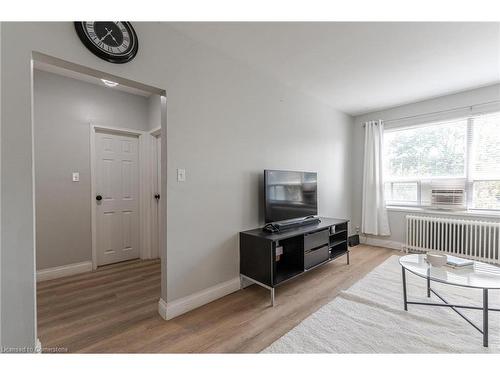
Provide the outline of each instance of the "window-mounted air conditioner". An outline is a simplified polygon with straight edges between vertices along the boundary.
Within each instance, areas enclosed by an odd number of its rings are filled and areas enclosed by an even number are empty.
[[[466,183],[465,179],[435,179],[431,180],[421,180],[421,202],[422,206],[431,208],[453,210],[462,210],[466,208]]]
[[[464,209],[466,205],[465,190],[462,188],[451,187],[449,188],[438,187],[440,188],[431,188],[431,206],[436,208],[447,209]]]

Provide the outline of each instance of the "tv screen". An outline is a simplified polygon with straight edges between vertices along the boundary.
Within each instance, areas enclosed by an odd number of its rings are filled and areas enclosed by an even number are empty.
[[[274,222],[283,220],[306,217],[313,215],[317,215],[317,173],[313,172],[283,171],[275,170],[264,170],[265,197],[265,219],[266,223]]]

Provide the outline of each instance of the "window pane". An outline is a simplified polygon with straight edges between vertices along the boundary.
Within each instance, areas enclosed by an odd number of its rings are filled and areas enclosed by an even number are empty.
[[[390,182],[385,184],[385,195],[387,203],[398,204],[416,204],[418,196],[417,191],[419,185],[415,182]]]
[[[472,172],[473,174],[472,179],[500,179],[500,114],[496,114],[483,116],[474,119],[473,132],[473,144],[472,155],[473,165]]]
[[[465,159],[467,124],[466,119],[451,123],[441,124],[417,128],[386,132],[384,136],[384,164],[386,180],[396,178],[459,177],[465,176]]]
[[[500,180],[495,181],[475,181],[473,184],[473,204],[474,208],[481,209],[500,209]]]
[[[387,181],[384,185],[384,192],[385,202],[387,203],[391,203],[392,199],[392,183],[388,182]]]

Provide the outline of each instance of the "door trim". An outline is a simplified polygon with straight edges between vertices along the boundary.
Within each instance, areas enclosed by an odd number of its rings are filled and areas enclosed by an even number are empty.
[[[153,136],[154,137],[160,136],[161,134],[161,127],[158,127],[154,129],[149,131],[149,134]]]
[[[138,136],[138,147],[139,191],[139,195],[138,199],[139,209],[139,253],[141,259],[151,259],[151,215],[152,209],[150,201],[152,187],[151,180],[151,152],[152,136],[146,131],[132,129],[112,127],[89,123],[90,147],[90,164],[91,186],[91,194],[90,198],[91,210],[92,256],[92,269],[97,270],[97,236],[96,232],[97,212],[95,203],[96,189],[95,190],[96,172],[96,143],[95,145],[96,132],[112,133],[117,134]]]
[[[161,170],[161,153],[158,155],[158,137],[161,143],[161,127],[159,127],[149,131],[151,137],[151,144],[150,161],[151,173],[150,177],[151,181],[152,195],[157,192],[160,194],[160,202],[155,202],[152,198],[151,217],[151,258],[157,258],[161,257],[162,233],[160,225],[161,225],[161,218],[158,214],[162,215],[162,198],[161,185],[161,181],[155,181],[153,177],[158,177],[158,172],[157,165],[159,162]],[[158,182],[160,186],[160,191],[157,190],[157,186]],[[153,248],[156,240],[157,249]],[[154,207],[155,203],[157,207]]]

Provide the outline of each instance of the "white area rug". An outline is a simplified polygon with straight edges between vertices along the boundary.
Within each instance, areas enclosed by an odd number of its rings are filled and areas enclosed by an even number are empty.
[[[392,256],[353,286],[306,319],[263,351],[265,353],[500,353],[500,312],[489,312],[489,348],[482,347],[482,335],[474,328],[449,308],[412,305],[408,305],[408,313],[403,308],[401,269],[397,256]],[[482,290],[454,287],[433,282],[431,287],[451,303],[455,303],[482,306]],[[407,272],[408,300],[430,301],[426,296],[426,280]],[[500,308],[500,290],[489,290],[489,305],[493,308]],[[469,317],[482,328],[482,311],[470,310],[461,310]],[[435,302],[442,302],[434,296],[429,299]]]

